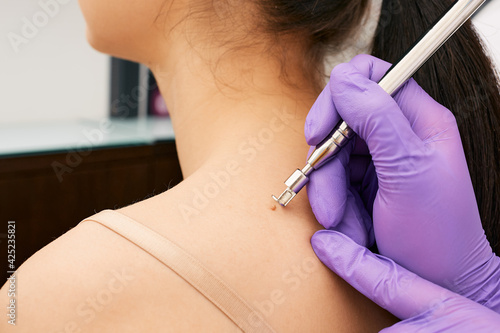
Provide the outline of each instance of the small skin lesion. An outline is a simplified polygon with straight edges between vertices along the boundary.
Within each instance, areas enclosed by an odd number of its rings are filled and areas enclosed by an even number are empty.
[[[269,208],[271,209],[269,210],[275,211],[277,207],[276,208],[276,204],[271,204]]]

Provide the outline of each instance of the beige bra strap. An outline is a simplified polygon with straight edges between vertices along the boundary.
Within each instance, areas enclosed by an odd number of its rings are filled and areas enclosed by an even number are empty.
[[[257,312],[240,296],[234,290],[197,260],[174,243],[149,228],[118,212],[110,210],[104,210],[80,222],[90,221],[99,223],[127,239],[150,254],[179,275],[196,289],[216,306],[244,332],[275,332],[263,318],[261,314]]]

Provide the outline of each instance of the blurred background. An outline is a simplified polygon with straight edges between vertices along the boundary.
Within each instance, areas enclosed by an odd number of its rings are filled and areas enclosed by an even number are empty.
[[[0,267],[0,276],[5,278],[35,252],[76,225],[83,219],[103,209],[116,209],[164,191],[180,182],[182,177],[178,162],[172,126],[166,106],[148,69],[135,63],[112,58],[94,51],[87,43],[85,35],[85,24],[76,0],[0,0]],[[7,255],[8,221],[15,221],[16,228],[15,257],[14,270]]]
[[[26,259],[39,249],[76,225],[81,220],[103,209],[115,209],[164,191],[180,182],[182,178],[175,148],[175,139],[167,108],[148,69],[138,64],[112,58],[94,51],[86,42],[84,21],[76,0],[0,0],[0,257],[3,276],[7,277],[7,221],[16,221],[16,268]],[[500,63],[500,1],[490,1],[473,19],[496,63]]]

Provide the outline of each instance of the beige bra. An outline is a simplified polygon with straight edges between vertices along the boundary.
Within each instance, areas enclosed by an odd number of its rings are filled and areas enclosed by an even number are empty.
[[[255,310],[227,284],[208,269],[199,261],[174,243],[146,226],[122,214],[112,210],[104,210],[79,222],[82,223],[88,221],[98,223],[108,228],[136,245],[154,257],[181,277],[190,284],[217,307],[244,332],[275,332],[270,325],[266,322],[261,314]]]

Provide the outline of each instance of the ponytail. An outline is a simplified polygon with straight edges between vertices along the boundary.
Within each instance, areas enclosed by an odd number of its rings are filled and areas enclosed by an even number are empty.
[[[495,253],[500,256],[500,163],[500,96],[498,79],[491,61],[486,54],[482,43],[469,20],[414,76],[417,82],[437,101],[452,111],[457,121],[483,225],[488,239]],[[399,0],[384,0],[379,25],[375,35],[372,55],[385,60],[394,63],[412,44],[454,1],[426,0],[421,1]]]

